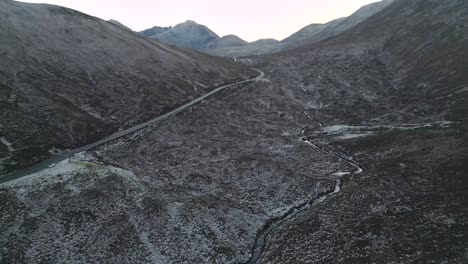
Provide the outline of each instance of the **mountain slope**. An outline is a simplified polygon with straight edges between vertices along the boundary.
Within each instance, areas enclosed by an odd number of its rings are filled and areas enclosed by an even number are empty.
[[[369,19],[352,29],[343,33],[336,38],[322,43],[309,49],[322,49],[326,46],[333,47],[358,46],[377,49],[379,57],[386,66],[393,74],[394,86],[399,87],[400,95],[424,104],[430,109],[445,114],[449,118],[464,118],[467,107],[466,103],[468,76],[466,67],[468,52],[465,48],[468,44],[468,29],[464,26],[468,21],[468,5],[465,1],[457,0],[451,0],[442,2],[431,0],[426,1],[412,0],[398,0],[376,16]]]
[[[367,5],[362,7],[350,16],[333,20],[324,24],[312,24],[304,28],[282,41],[285,45],[285,49],[290,49],[320,41],[330,37],[335,36],[344,31],[364,21],[368,18],[382,10],[395,0],[384,0]]]
[[[94,141],[119,129],[151,118],[207,92],[210,88],[224,83],[242,79],[256,74],[238,65],[206,55],[178,49],[150,41],[120,27],[76,11],[56,6],[31,4],[9,1],[0,1],[0,90],[1,124],[0,128],[2,169],[3,173],[34,163],[58,149],[69,149]]]
[[[395,0],[383,0],[378,2],[367,5],[362,7],[350,16],[345,18],[338,23],[330,26],[324,29],[323,31],[313,37],[310,42],[315,42],[334,36],[338,35],[338,34],[347,30],[364,21],[382,10]]]
[[[463,25],[466,21],[466,4],[455,0],[438,4],[433,1],[420,2],[416,0],[400,0],[393,3],[376,15],[333,38],[311,44],[273,56],[271,61],[284,61],[274,67],[280,69],[281,65],[290,63],[295,65],[289,74],[302,77],[298,81],[304,83],[336,103],[353,103],[350,99],[362,97],[372,106],[376,100],[396,111],[388,114],[387,118],[401,118],[401,112],[409,119],[425,118],[442,115],[449,119],[463,118],[463,113],[466,109],[464,88],[468,82],[466,71],[463,66],[466,62],[466,52],[463,47],[467,45],[467,30]],[[351,113],[369,117],[370,111],[358,108]],[[342,83],[327,83],[341,74],[341,80],[347,80],[345,88]],[[330,61],[337,61],[333,71],[322,64]],[[347,100],[341,100],[342,95],[336,93],[348,94]],[[362,84],[371,80],[380,84]],[[380,74],[373,77],[364,77],[370,74]],[[330,84],[341,89],[330,89]],[[382,114],[381,109],[372,115]],[[342,63],[347,67],[337,68]],[[309,68],[305,65],[316,65]],[[419,108],[427,109],[422,112]]]

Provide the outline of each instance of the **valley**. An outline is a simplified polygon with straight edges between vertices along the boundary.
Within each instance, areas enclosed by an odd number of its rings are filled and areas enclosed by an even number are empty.
[[[262,40],[258,43],[248,43],[233,35],[221,38],[208,28],[189,21],[172,28],[155,27],[136,34],[117,21],[108,22],[64,8],[15,2],[0,2],[0,27],[18,35],[16,42],[0,43],[0,50],[7,50],[7,60],[0,60],[0,98],[3,111],[0,126],[0,162],[3,168],[0,178],[0,263],[230,263],[237,264],[270,263],[465,263],[468,258],[468,166],[468,140],[466,47],[468,43],[468,4],[462,0],[395,0],[378,2],[362,8],[349,17],[322,24],[312,24],[285,41]],[[43,16],[74,23],[64,26],[60,24],[34,35],[30,29],[42,29]],[[73,36],[54,38],[54,45],[45,45],[47,36],[62,36],[63,32],[73,32]],[[36,154],[30,150],[40,145],[47,153]],[[102,93],[107,95],[96,102],[86,101]],[[104,35],[88,45],[78,40],[95,38]],[[25,19],[24,23],[16,23],[11,14]],[[22,150],[31,156],[18,155]]]

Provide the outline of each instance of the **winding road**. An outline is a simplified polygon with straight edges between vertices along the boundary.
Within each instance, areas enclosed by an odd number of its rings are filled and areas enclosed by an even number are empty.
[[[89,150],[96,147],[128,135],[151,125],[159,121],[163,120],[180,112],[227,88],[242,84],[256,81],[264,77],[265,74],[261,71],[256,69],[252,69],[259,73],[259,76],[254,78],[219,87],[204,95],[167,113],[164,114],[146,122],[116,133],[110,136],[93,143],[84,146],[70,151],[59,154],[23,170],[12,173],[0,178],[0,184],[6,183],[26,176],[40,171],[47,168],[51,165],[62,161],[78,153]]]

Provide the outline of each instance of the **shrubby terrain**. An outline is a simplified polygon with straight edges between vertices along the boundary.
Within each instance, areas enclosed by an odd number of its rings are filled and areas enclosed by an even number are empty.
[[[396,0],[382,11],[335,37],[286,52],[241,60],[264,72],[265,76],[255,82],[231,87],[176,115],[145,129],[59,163],[56,167],[1,185],[0,252],[0,262],[11,263],[56,262],[145,263],[464,263],[468,258],[466,229],[468,224],[467,190],[468,132],[466,109],[467,90],[466,58],[468,5],[462,0]],[[4,151],[15,145],[4,144]],[[238,64],[241,73],[247,70]]]

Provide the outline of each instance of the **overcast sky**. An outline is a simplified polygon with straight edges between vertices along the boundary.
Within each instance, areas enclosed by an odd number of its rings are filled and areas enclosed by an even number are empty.
[[[283,39],[307,25],[313,23],[322,23],[337,18],[350,15],[360,7],[379,0],[130,0],[22,0],[23,2],[46,3],[69,7],[105,20],[114,19],[119,21],[134,30],[138,31],[155,26],[172,26],[187,20],[192,20],[207,26],[221,36],[234,34],[248,41],[252,41],[263,38],[275,38],[279,40]]]

